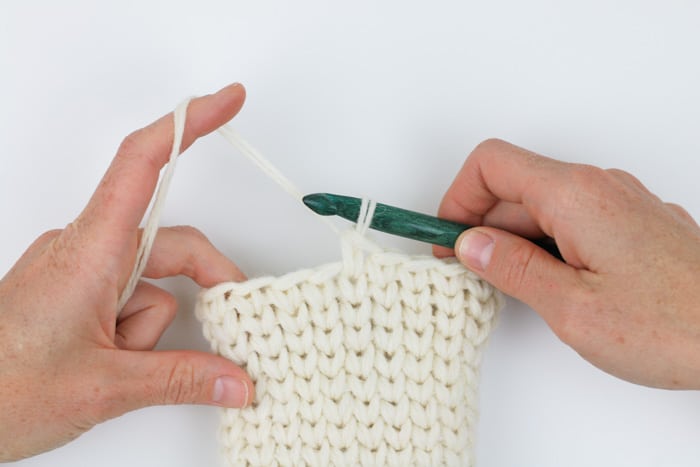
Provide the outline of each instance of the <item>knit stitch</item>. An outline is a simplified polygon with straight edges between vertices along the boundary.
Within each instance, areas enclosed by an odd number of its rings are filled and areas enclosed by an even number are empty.
[[[473,465],[473,433],[477,409],[477,386],[481,353],[502,300],[499,292],[452,260],[410,256],[381,249],[365,237],[376,203],[363,199],[357,229],[341,234],[342,261],[277,277],[266,277],[239,283],[223,283],[199,294],[196,312],[213,349],[246,369],[256,384],[256,401],[245,409],[224,409],[220,435],[228,465],[275,466],[346,466]],[[130,297],[148,259],[184,132],[188,100],[174,111],[174,137],[171,153],[145,226],[132,274],[121,296],[119,309]],[[301,192],[230,127],[222,126],[220,133],[291,195],[301,201]],[[334,231],[339,232],[328,219],[322,218]]]
[[[498,292],[453,260],[410,256],[381,249],[354,230],[342,234],[342,261],[277,277],[264,277],[241,283],[223,283],[200,294],[196,311],[214,351],[244,367],[256,383],[256,401],[246,409],[224,409],[220,434],[228,465],[274,466],[278,465],[347,466],[473,465],[472,445],[477,409],[477,386],[481,353],[502,300]]]

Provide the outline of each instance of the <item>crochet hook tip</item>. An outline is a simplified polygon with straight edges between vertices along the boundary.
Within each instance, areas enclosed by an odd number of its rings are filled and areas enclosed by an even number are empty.
[[[327,216],[336,215],[338,212],[337,205],[330,195],[325,193],[317,193],[313,194],[308,194],[302,198],[303,203],[314,212],[320,215]]]

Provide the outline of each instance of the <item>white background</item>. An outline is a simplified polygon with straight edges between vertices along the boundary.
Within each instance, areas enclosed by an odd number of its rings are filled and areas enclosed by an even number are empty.
[[[37,234],[69,223],[85,204],[124,135],[170,110],[185,96],[210,92],[234,80],[247,84],[248,100],[234,126],[303,189],[369,196],[383,202],[432,213],[467,153],[482,139],[497,136],[556,158],[630,170],[663,199],[681,203],[700,218],[698,176],[700,165],[700,7],[693,1],[609,1],[355,2],[127,1],[113,2],[3,2],[0,11],[0,82],[3,92],[0,111],[0,212],[3,229],[0,270],[6,271]],[[597,370],[556,339],[532,309],[510,300],[487,351],[483,366],[477,454],[480,466],[697,466],[700,462],[700,394],[649,389],[622,382]],[[195,224],[250,276],[277,274],[339,258],[335,238],[215,134],[199,141],[179,162],[162,224]],[[217,410],[209,407],[153,407],[104,423],[65,447],[11,466],[175,466],[218,465]],[[208,349],[191,311],[197,288],[182,278],[161,282],[181,299],[178,317],[159,347]],[[427,254],[425,245],[376,236],[384,245]]]

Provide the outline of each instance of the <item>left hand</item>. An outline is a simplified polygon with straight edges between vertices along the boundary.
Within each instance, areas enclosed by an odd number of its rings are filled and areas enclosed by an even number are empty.
[[[133,268],[141,230],[137,229],[155,188],[160,170],[168,158],[173,138],[172,115],[168,115],[127,137],[85,210],[63,230],[48,232],[35,241],[0,283],[0,462],[22,458],[62,445],[98,423],[138,408],[158,404],[196,403],[242,408],[253,400],[254,385],[244,371],[223,357],[195,351],[151,351],[173,318],[177,305],[173,296],[152,284],[141,282],[118,318],[117,302]],[[213,247],[203,234],[187,226],[159,230],[144,276],[154,278],[184,274],[206,288],[223,281],[245,279],[237,267]],[[182,149],[237,115],[246,94],[241,85],[231,85],[214,94],[190,102]]]

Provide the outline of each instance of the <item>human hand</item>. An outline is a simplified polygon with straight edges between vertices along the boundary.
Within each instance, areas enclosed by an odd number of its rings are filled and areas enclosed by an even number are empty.
[[[177,305],[172,294],[142,281],[118,317],[117,301],[131,273],[140,236],[138,226],[157,183],[159,171],[168,159],[173,138],[173,115],[168,115],[127,137],[83,213],[63,230],[49,232],[38,238],[0,282],[0,462],[30,456],[68,442],[96,424],[135,409],[151,405],[189,403],[242,407],[253,399],[253,384],[244,371],[225,358],[201,352],[187,351],[151,351],[175,315]],[[245,276],[200,233],[189,227],[159,229],[144,275],[150,279],[185,274],[205,288],[229,280],[242,280]],[[217,93],[190,101],[182,149],[237,115],[246,95],[241,85],[230,85]]]
[[[473,151],[443,198],[439,211],[439,217],[482,226],[465,232],[456,242],[456,254],[463,264],[492,284],[529,305],[539,313],[560,339],[596,366],[625,380],[654,387],[700,389],[700,261],[700,229],[687,212],[677,205],[665,203],[651,193],[634,176],[619,170],[604,170],[589,166],[561,162],[540,156],[499,140],[487,140]],[[560,262],[522,237],[537,238],[545,235],[555,238],[566,263]],[[439,256],[452,255],[452,250],[436,247],[434,253]]]

